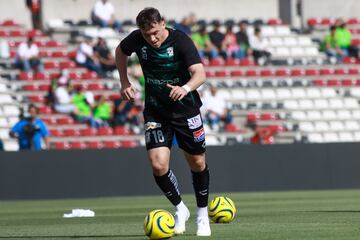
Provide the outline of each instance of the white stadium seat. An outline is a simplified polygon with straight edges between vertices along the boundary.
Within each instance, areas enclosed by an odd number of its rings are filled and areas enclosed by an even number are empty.
[[[291,56],[304,56],[305,54],[304,49],[301,47],[292,47],[291,49],[290,47],[290,52]]]
[[[352,98],[345,98],[344,100],[344,104],[347,109],[358,109],[359,107],[358,101],[356,99]]]
[[[335,111],[333,110],[324,110],[323,109],[322,114],[323,119],[331,120],[338,119],[338,117]]]
[[[360,110],[352,110],[351,115],[353,119],[360,119]]]
[[[286,37],[282,40],[284,40],[284,45],[287,46],[297,46],[298,44],[298,42],[296,38],[294,37]]]
[[[287,99],[292,98],[292,96],[290,90],[288,89],[282,88],[278,88],[280,89],[276,89],[276,92],[277,98],[282,99]]]
[[[317,98],[321,97],[320,89],[316,88],[307,88],[306,90],[306,94],[308,98]]]
[[[292,119],[298,120],[302,121],[300,120],[306,120],[307,118],[307,116],[304,111],[293,111],[291,114]]]
[[[20,113],[20,111],[18,107],[13,105],[6,105],[4,106],[3,107],[3,111],[6,116],[18,116]]]
[[[342,142],[350,142],[354,141],[354,138],[352,133],[348,132],[340,132],[339,135],[339,141]]]
[[[313,110],[311,110],[307,112],[307,118],[310,120],[321,120],[322,118],[321,112],[319,111]]]
[[[301,99],[306,97],[306,94],[304,89],[302,88],[292,88],[291,90],[291,94],[293,98],[297,98]]]
[[[360,126],[358,122],[356,121],[351,120],[349,121],[345,121],[345,129],[348,130],[359,130],[360,128]]]
[[[289,48],[285,47],[279,47],[277,48],[276,49],[275,55],[276,54],[278,56],[284,56],[282,57],[290,56],[290,53]]]
[[[300,100],[299,101],[299,109],[313,109],[314,105],[313,101],[309,99],[302,99]]]
[[[329,129],[329,124],[327,122],[323,121],[319,121],[314,123],[314,127],[315,131],[329,131],[330,127]]]
[[[340,121],[332,121],[329,123],[329,127],[331,131],[341,131],[345,129],[345,128],[344,124]]]
[[[321,143],[323,142],[323,138],[322,134],[318,133],[309,133],[308,136],[307,136],[310,143]]]
[[[299,130],[305,132],[313,132],[314,130],[314,124],[313,126],[312,122],[300,122],[299,125]]]
[[[352,115],[350,111],[348,110],[347,110],[341,109],[343,110],[338,110],[337,113],[337,118],[340,119],[344,120],[347,119],[352,119]]]
[[[234,89],[230,92],[232,92],[231,97],[232,95],[232,99],[237,100],[245,100],[246,98],[246,96],[244,90],[238,89]]]
[[[259,90],[255,89],[250,89],[246,90],[246,99],[253,100],[260,100],[262,98]]]
[[[273,38],[269,38],[269,46],[277,47],[278,46],[283,46],[284,44],[284,43],[281,37],[271,37]]]
[[[290,29],[290,27],[288,26],[276,26],[275,29],[277,35],[282,35],[280,36],[289,35],[291,34]]]
[[[17,151],[19,150],[19,146],[17,142],[15,141],[4,141],[4,150],[7,151]]]
[[[332,98],[337,96],[336,90],[332,88],[321,88],[321,93],[322,97],[327,98]]]
[[[343,99],[329,99],[329,107],[333,109],[340,109],[344,108],[344,104],[342,100]]]
[[[328,108],[329,104],[328,106],[328,101],[325,99],[315,99],[314,102],[314,108],[319,109],[324,109]]]
[[[8,122],[6,118],[4,117],[0,117],[0,128],[7,128],[8,126]]]
[[[276,95],[273,89],[262,89],[261,92],[262,98],[265,99],[269,99],[271,100],[276,99]]]
[[[337,133],[329,132],[325,133],[323,135],[324,142],[338,142],[339,140]]]
[[[295,100],[285,100],[284,103],[284,108],[289,109],[298,109],[299,107],[299,103]]]

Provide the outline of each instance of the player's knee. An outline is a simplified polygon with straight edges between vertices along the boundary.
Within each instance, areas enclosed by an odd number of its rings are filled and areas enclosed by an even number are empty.
[[[205,157],[202,155],[198,155],[200,156],[194,156],[193,159],[191,166],[192,170],[196,172],[200,172],[204,170],[206,166]]]
[[[168,168],[167,164],[162,163],[158,162],[152,162],[152,170],[154,174],[154,175],[159,176],[161,176],[167,173],[168,169]]]

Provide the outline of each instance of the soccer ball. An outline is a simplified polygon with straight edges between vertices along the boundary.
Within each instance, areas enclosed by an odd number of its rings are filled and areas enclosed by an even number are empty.
[[[158,210],[154,210],[149,213],[146,217],[144,223],[144,230],[147,237],[148,235],[149,239],[164,239],[169,238],[173,236],[175,231],[175,220],[172,214],[165,210],[159,209]]]
[[[228,197],[220,196],[221,197],[217,197],[212,200],[208,207],[208,212],[209,216],[214,223],[228,223],[232,222],[235,217],[236,213],[236,209],[234,204],[232,200]]]

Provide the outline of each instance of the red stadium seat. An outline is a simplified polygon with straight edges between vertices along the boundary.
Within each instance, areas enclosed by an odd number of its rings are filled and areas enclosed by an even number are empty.
[[[308,76],[313,76],[318,75],[318,71],[315,69],[306,69],[305,71],[305,75]]]
[[[344,86],[354,86],[356,82],[350,79],[344,79],[341,81],[341,85]]]
[[[328,75],[332,74],[333,70],[332,72],[332,69],[324,68],[319,70],[320,75]]]
[[[50,61],[51,62],[46,62],[44,63],[44,67],[45,69],[49,69],[58,68],[59,66],[60,65],[56,62]]]
[[[34,80],[49,80],[49,76],[46,74],[42,72],[38,72],[34,74]]]
[[[51,53],[51,56],[55,58],[67,57],[67,54],[63,51],[55,51]]]
[[[351,42],[352,45],[360,45],[360,38],[353,38]]]
[[[313,85],[316,86],[326,86],[326,81],[322,79],[316,79],[314,80],[313,81]]]
[[[114,101],[121,98],[120,94],[112,94],[110,95],[109,95],[108,99],[112,101]]]
[[[234,133],[236,132],[240,132],[241,129],[235,124],[233,123],[228,123],[230,124],[226,124],[225,127],[224,126],[226,132],[230,132]]]
[[[229,72],[228,72],[225,70],[219,70],[215,72],[215,76],[218,77],[225,77],[230,75]]]
[[[114,133],[116,135],[130,135],[131,133],[129,129],[123,126],[117,126],[116,128],[115,126]]]
[[[63,131],[63,135],[67,137],[72,137],[79,136],[79,134],[78,130],[74,129],[64,129]]]
[[[318,24],[320,24],[319,19],[315,18],[310,18],[307,20],[307,24],[310,26],[320,25]]]
[[[77,51],[71,51],[67,53],[67,57],[71,58],[75,58],[77,53],[75,52]]]
[[[93,128],[87,128],[85,129],[81,129],[80,131],[80,135],[83,136],[95,136],[97,134],[97,130]]]
[[[51,118],[42,118],[42,119],[46,124],[51,125],[55,125],[56,124],[56,120],[55,119],[50,117]]]
[[[232,70],[230,74],[232,77],[236,77],[243,76],[244,75],[242,71],[240,70],[234,70],[233,71]]]
[[[253,60],[252,62],[252,60],[248,58],[243,58],[245,59],[241,59],[239,65],[242,66],[254,66],[255,64]]]
[[[345,69],[339,68],[334,70],[334,74],[339,75],[343,75],[347,73]]]
[[[216,59],[211,59],[209,64],[211,65],[209,66],[223,66],[224,64],[224,60],[220,58],[214,58]]]
[[[116,141],[104,141],[103,144],[104,147],[107,148],[117,148],[121,147],[121,146],[120,142]]]
[[[55,142],[54,144],[54,148],[60,150],[70,149],[69,148],[69,144],[65,142]]]
[[[358,18],[350,18],[349,20],[348,18],[347,24],[351,25],[355,24],[359,24],[360,22]]]
[[[121,147],[126,148],[133,148],[138,146],[138,145],[135,141],[131,141],[130,140],[126,141],[122,141],[121,143]]]
[[[356,75],[360,74],[360,70],[357,68],[350,68],[352,69],[348,69],[348,74],[355,75]]]
[[[341,81],[336,79],[331,79],[327,81],[327,85],[330,86],[341,86]]]
[[[278,69],[275,71],[275,75],[278,76],[288,76],[289,75],[289,71],[286,69]]]
[[[63,46],[61,42],[54,40],[50,40],[46,42],[46,47],[59,47]]]
[[[45,100],[44,96],[38,95],[31,95],[33,96],[28,96],[28,98],[31,102],[35,102],[39,103],[40,102],[44,102]]]
[[[87,90],[95,91],[98,90],[103,90],[104,88],[102,84],[100,83],[91,83],[87,85]]]
[[[257,122],[255,121],[259,120],[259,114],[257,113],[249,112],[247,115],[247,121],[250,122]]]
[[[277,18],[272,18],[268,20],[267,24],[270,25],[281,25],[282,24],[282,20]]]
[[[9,32],[2,30],[0,30],[0,37],[9,37]]]
[[[104,147],[103,143],[102,142],[94,141],[90,141],[92,142],[87,142],[87,147],[91,149],[100,149]]]
[[[260,120],[276,120],[276,115],[273,113],[262,113],[260,116]]]
[[[304,70],[298,69],[292,69],[290,73],[291,76],[302,76],[304,74],[303,71]]]
[[[88,146],[83,142],[79,141],[73,141],[69,143],[69,148],[72,149],[84,149]]]
[[[81,79],[96,79],[98,76],[96,72],[91,71],[88,71],[83,73],[82,72]]]
[[[43,91],[49,91],[50,88],[50,84],[40,84],[38,88],[38,90]]]
[[[265,77],[272,76],[274,75],[273,71],[270,69],[264,69],[260,71],[260,75]]]
[[[346,64],[355,64],[356,63],[356,59],[352,57],[344,57],[343,59],[343,63]]]
[[[33,80],[33,74],[28,72],[20,72],[19,75],[19,79],[22,80]]]
[[[71,61],[67,61],[63,62],[60,62],[59,64],[60,68],[65,69],[72,68],[76,68],[77,66],[75,62]]]
[[[6,19],[8,20],[4,20],[1,25],[4,26],[17,26],[20,24],[17,23],[13,20]]]
[[[49,130],[50,136],[56,137],[60,137],[64,135],[63,134],[61,130],[57,129],[51,129]]]
[[[42,31],[37,29],[32,29],[34,30],[31,30],[27,32],[27,36],[32,37],[37,37],[44,36],[44,35]]]
[[[112,135],[113,135],[113,130],[111,128],[107,127],[102,127],[98,129],[97,135],[103,136]]]
[[[258,76],[258,72],[255,70],[247,70],[245,73],[245,75],[250,77],[257,76]]]
[[[19,30],[14,30],[10,31],[9,35],[12,37],[25,37],[27,35],[25,31]]]
[[[69,117],[61,117],[57,119],[57,123],[60,125],[66,125],[73,124],[75,123],[73,119]]]
[[[329,25],[333,23],[333,21],[329,18],[322,18],[320,22],[320,24],[325,25]]]
[[[27,85],[23,85],[22,88],[23,90],[28,91],[34,91],[38,90],[38,87],[36,85],[30,84],[25,84]]]
[[[38,109],[39,113],[42,114],[52,114],[53,112],[51,108],[47,106],[39,106]]]
[[[228,58],[227,60],[226,58],[225,65],[228,66],[238,66],[240,62],[238,59]]]

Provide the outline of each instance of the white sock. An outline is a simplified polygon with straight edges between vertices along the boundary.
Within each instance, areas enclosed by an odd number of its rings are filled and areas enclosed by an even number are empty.
[[[197,210],[197,218],[208,218],[208,208],[206,207],[198,207]]]
[[[188,209],[182,200],[178,205],[175,206],[175,210],[176,212],[180,211],[181,212],[189,210]]]

